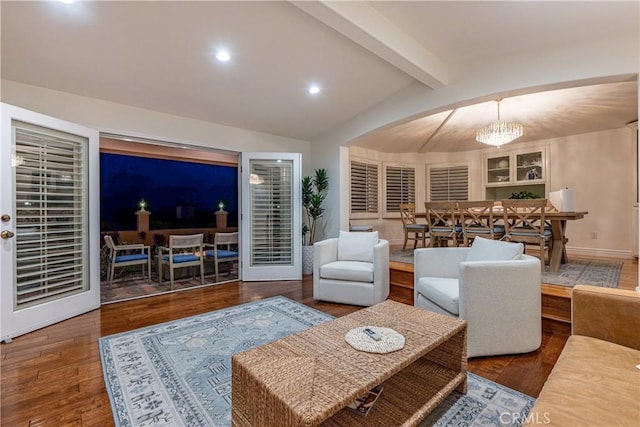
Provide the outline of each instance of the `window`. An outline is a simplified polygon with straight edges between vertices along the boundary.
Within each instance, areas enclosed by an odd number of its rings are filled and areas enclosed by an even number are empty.
[[[350,168],[350,214],[364,214],[362,217],[372,217],[372,215],[365,214],[375,214],[373,217],[377,217],[378,211],[378,164],[352,160]]]
[[[459,166],[439,167],[433,167],[429,168],[429,179],[430,201],[441,201],[454,200],[463,201],[468,200],[469,185],[468,176],[468,165]]]
[[[399,204],[415,203],[415,167],[399,166],[385,166],[385,182],[386,186],[385,195],[385,212],[400,212]]]

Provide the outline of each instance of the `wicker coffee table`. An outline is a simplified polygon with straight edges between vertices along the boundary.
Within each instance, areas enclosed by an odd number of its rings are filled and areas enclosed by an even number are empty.
[[[416,425],[452,391],[466,392],[466,322],[393,301],[387,301],[267,344],[234,355],[232,359],[232,424],[236,426],[312,426],[321,424],[330,426],[363,425]],[[383,326],[393,329],[405,336],[405,346],[400,350],[385,354],[368,353],[355,350],[343,339],[347,331],[363,325]],[[380,397],[368,415],[363,416],[345,406],[380,383],[384,388]]]

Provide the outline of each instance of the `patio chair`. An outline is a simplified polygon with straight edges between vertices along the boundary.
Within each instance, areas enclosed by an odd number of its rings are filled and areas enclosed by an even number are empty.
[[[237,246],[238,242],[238,232],[227,233],[217,232],[214,237],[214,244],[204,244],[205,248],[212,247],[212,250],[205,250],[205,256],[208,258],[214,257],[214,263],[216,282],[219,281],[219,263],[238,262],[238,256]]]
[[[143,265],[147,264],[148,280],[150,280],[151,274],[151,268],[150,247],[142,244],[114,245],[115,244],[111,236],[105,234],[104,239],[105,243],[109,251],[108,260],[109,264],[108,275],[108,280],[110,287],[112,284],[116,267],[124,267],[138,265],[142,265],[142,273],[144,278],[145,269]]]
[[[168,265],[171,285],[171,290],[173,290],[174,278],[174,269],[190,267],[199,267],[202,285],[204,285],[203,243],[203,233],[192,235],[170,235],[169,240],[169,247],[158,247],[159,271],[159,282],[162,283],[162,273],[163,265]]]

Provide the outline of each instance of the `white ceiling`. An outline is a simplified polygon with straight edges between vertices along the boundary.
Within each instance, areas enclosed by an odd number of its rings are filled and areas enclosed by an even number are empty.
[[[135,2],[90,2],[77,0],[71,6],[55,1],[1,2],[1,78],[176,115],[310,141],[320,137],[418,81],[431,89],[448,85],[458,69],[520,52],[638,32],[639,2],[322,2]],[[637,78],[617,82],[507,98],[500,104],[503,119],[521,121],[525,127],[524,141],[616,128],[637,119],[638,101]],[[381,151],[456,151],[480,148],[474,140],[474,130],[496,117],[494,101],[447,111],[365,135],[353,143]],[[233,59],[225,65],[214,60],[215,49],[224,46],[230,49]],[[316,81],[324,90],[316,98],[306,93],[307,86]]]

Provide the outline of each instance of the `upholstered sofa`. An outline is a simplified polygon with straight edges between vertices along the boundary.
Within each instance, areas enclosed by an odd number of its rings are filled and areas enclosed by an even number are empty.
[[[527,418],[526,425],[575,426],[640,426],[640,334],[640,292],[580,285],[574,288],[572,295],[572,333]]]

